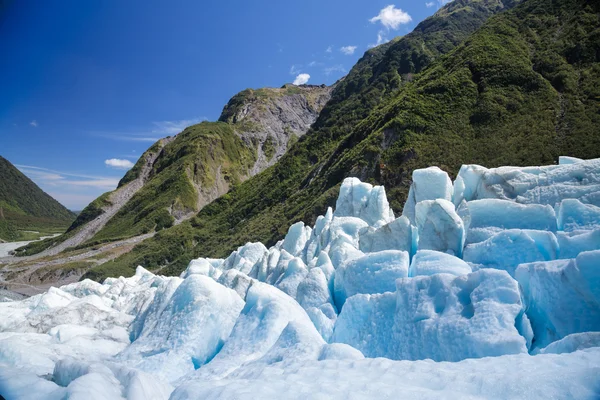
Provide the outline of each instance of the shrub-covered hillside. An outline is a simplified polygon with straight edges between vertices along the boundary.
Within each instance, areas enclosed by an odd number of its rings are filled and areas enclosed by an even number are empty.
[[[194,255],[223,256],[239,245],[249,241],[261,241],[272,243],[282,237],[290,223],[302,219],[309,221],[333,202],[337,194],[337,186],[350,170],[333,176],[329,172],[332,162],[342,154],[346,142],[377,107],[386,104],[401,94],[406,86],[416,79],[426,66],[461,43],[490,17],[517,2],[455,0],[419,25],[411,34],[368,51],[346,77],[336,85],[332,97],[309,132],[274,165],[259,175],[236,187],[226,195],[204,208],[199,215],[188,223],[160,232],[154,239],[146,241],[129,254],[94,270],[87,276],[98,277],[129,272],[131,267],[140,264],[152,267],[167,266],[166,272],[177,272]],[[377,180],[376,175],[365,177]]]
[[[13,241],[33,238],[29,231],[34,231],[45,233],[64,231],[74,219],[75,215],[42,190],[8,161],[0,155],[0,240]]]

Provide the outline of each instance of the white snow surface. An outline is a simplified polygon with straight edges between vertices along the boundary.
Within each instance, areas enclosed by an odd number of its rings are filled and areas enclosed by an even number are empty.
[[[600,160],[581,160],[562,156],[559,165],[536,167],[505,167],[490,169],[475,165],[464,165],[454,183],[439,167],[415,171],[403,216],[395,218],[383,189],[349,177],[342,184],[335,211],[331,208],[310,227],[299,221],[290,227],[285,238],[270,249],[260,243],[246,243],[225,259],[198,258],[178,277],[158,276],[139,266],[134,277],[108,278],[101,284],[87,280],[57,288],[25,300],[0,303],[0,395],[6,399],[279,399],[382,398],[541,399],[554,398],[599,399],[600,393]]]

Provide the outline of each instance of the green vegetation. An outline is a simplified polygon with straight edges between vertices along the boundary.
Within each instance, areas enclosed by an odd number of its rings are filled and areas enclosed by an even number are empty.
[[[108,192],[103,194],[99,197],[93,201],[80,212],[76,220],[72,224],[67,231],[67,233],[73,231],[79,227],[93,220],[99,216],[104,212],[103,208],[108,206],[112,203],[108,200],[112,192]]]
[[[80,212],[75,220],[66,231],[65,233],[59,236],[45,239],[41,241],[33,242],[14,251],[19,256],[27,256],[39,253],[73,236],[87,223],[95,219],[103,213],[103,207],[109,206],[111,204],[108,199],[113,192],[107,192],[100,196],[87,206]]]
[[[57,276],[62,279],[74,274],[80,274],[89,269],[95,263],[86,261],[75,261],[69,263],[52,265],[37,269],[31,275],[29,279],[31,283],[35,281],[42,283],[48,281],[56,281]]]
[[[262,150],[267,160],[271,160],[272,158],[275,154],[275,143],[274,139],[270,136],[269,135],[262,145]]]
[[[30,240],[36,239],[41,236],[63,232],[74,219],[75,215],[42,190],[8,161],[0,156],[0,239],[9,241]]]
[[[163,146],[163,138],[155,143],[147,150],[144,153],[138,160],[134,166],[130,169],[120,181],[118,185],[119,188],[134,180],[138,178],[143,169],[144,165],[148,162],[147,160],[154,154],[155,154],[161,150]]]
[[[140,244],[129,253],[111,262],[92,269],[86,276],[98,279],[105,277],[131,274],[135,266],[140,264],[150,268],[166,267],[160,273],[178,273],[194,257],[203,256],[224,257],[232,250],[248,241],[262,241],[270,245],[283,236],[291,223],[300,220],[313,223],[316,216],[335,203],[340,182],[346,176],[355,175],[364,180],[379,182],[380,176],[367,166],[379,163],[382,140],[369,139],[367,150],[380,150],[370,153],[358,154],[348,162],[345,152],[361,142],[360,133],[369,114],[399,96],[411,83],[426,65],[463,41],[489,17],[502,8],[503,2],[455,0],[434,16],[421,23],[413,33],[368,51],[346,77],[337,84],[331,100],[322,111],[312,130],[304,136],[272,167],[242,184],[236,186],[228,193],[207,206],[192,220],[158,233],[155,237]],[[239,102],[233,99],[224,110],[221,120],[228,120],[237,113],[235,106]],[[410,176],[410,171],[403,171],[404,176]],[[505,6],[512,6],[514,2],[505,2]],[[435,110],[431,110],[430,118],[435,116]]]
[[[199,208],[196,186],[203,188],[213,188],[217,179],[222,179],[230,186],[241,182],[255,162],[255,150],[248,148],[234,132],[230,124],[203,122],[185,129],[174,141],[165,146],[152,167],[151,178],[119,211],[85,246],[122,239],[164,229],[174,225],[174,215],[183,215]]]

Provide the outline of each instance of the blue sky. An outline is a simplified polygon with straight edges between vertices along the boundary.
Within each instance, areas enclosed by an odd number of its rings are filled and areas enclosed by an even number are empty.
[[[216,120],[229,97],[246,88],[278,87],[287,82],[301,82],[331,84],[344,75],[370,46],[410,32],[416,24],[439,8],[441,1],[377,0],[315,0],[292,2],[279,0],[161,1],[150,0],[102,1],[60,0],[55,2],[21,0],[9,2],[0,13],[0,154],[16,165],[47,192],[71,209],[81,209],[100,194],[113,189],[128,167],[158,138],[177,133],[185,127],[204,119]]]

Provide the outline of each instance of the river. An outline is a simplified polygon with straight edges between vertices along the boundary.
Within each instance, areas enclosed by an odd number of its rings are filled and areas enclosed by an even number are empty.
[[[10,252],[18,248],[26,245],[37,240],[36,240],[32,241],[10,242],[4,243],[0,243],[0,258],[8,256]],[[61,234],[54,234],[56,235],[42,237],[38,240],[42,240],[47,238],[59,236]]]

